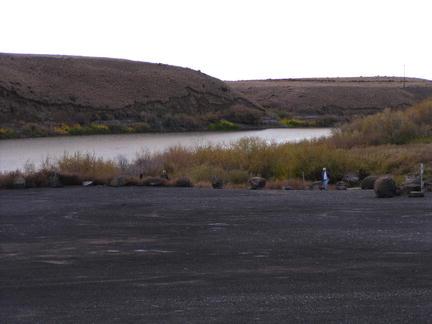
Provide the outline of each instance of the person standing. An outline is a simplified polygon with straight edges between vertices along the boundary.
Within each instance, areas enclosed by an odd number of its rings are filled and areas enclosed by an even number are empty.
[[[322,189],[324,190],[328,190],[328,185],[330,178],[329,172],[327,171],[325,167],[322,170],[321,175],[322,185]]]

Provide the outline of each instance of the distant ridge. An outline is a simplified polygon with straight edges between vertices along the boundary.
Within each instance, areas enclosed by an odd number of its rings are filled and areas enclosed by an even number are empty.
[[[329,123],[344,121],[360,116],[376,113],[386,108],[403,109],[432,96],[432,81],[422,79],[395,77],[355,77],[353,78],[311,78],[228,81],[227,83],[233,88],[268,110],[277,114],[281,117],[286,116],[303,119],[319,120]]]

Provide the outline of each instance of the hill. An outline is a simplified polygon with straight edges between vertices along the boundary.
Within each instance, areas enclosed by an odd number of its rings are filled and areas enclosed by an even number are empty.
[[[224,82],[200,72],[189,69],[161,64],[156,64],[114,59],[62,56],[0,54],[0,126],[14,132],[18,136],[33,136],[70,131],[71,127],[84,132],[89,131],[166,131],[207,129],[210,124],[225,119],[237,123],[242,127],[257,127],[265,113],[262,107],[251,102],[238,92],[234,91]]]
[[[350,120],[358,116],[362,116],[380,112],[386,108],[401,109],[408,107],[432,95],[432,81],[412,78],[407,78],[404,87],[404,79],[396,77],[360,77],[358,78],[330,78],[263,80],[235,81],[227,82],[233,89],[240,92],[258,104],[281,117],[315,120],[325,124]]]

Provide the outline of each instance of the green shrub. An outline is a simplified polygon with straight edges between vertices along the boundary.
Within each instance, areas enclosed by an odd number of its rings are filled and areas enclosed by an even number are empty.
[[[240,127],[236,124],[227,120],[223,119],[213,123],[208,126],[208,129],[212,131],[227,131],[238,130],[239,128]]]
[[[111,132],[110,127],[106,125],[93,123],[89,125],[83,125],[77,124],[70,127],[69,126],[68,133],[71,135],[85,135],[106,134],[110,134]]]
[[[227,171],[226,176],[226,181],[230,183],[237,184],[243,184],[247,183],[247,182],[250,177],[249,172],[245,170],[233,169],[235,170],[231,170]]]
[[[7,139],[16,137],[16,132],[14,130],[7,128],[1,128],[0,126],[0,139]]]
[[[42,126],[33,123],[29,123],[24,125],[21,130],[22,134],[27,137],[43,137],[48,135],[49,133],[47,129]]]
[[[293,128],[310,127],[317,127],[316,122],[312,121],[308,121],[291,118],[292,119],[289,119],[285,118],[281,120],[281,124],[289,128]]]
[[[264,115],[263,111],[257,109],[253,109],[240,105],[233,105],[228,111],[228,112],[223,115],[224,118],[236,123],[255,125],[259,124],[261,119]]]
[[[130,126],[130,127],[134,133],[142,133],[149,132],[151,129],[150,125],[148,123],[144,122],[138,122],[140,123],[135,123],[131,125]]]
[[[213,166],[208,164],[201,164],[203,165],[198,165],[191,168],[188,172],[189,176],[190,175],[194,182],[202,182],[211,181],[212,177],[215,176],[222,179],[226,179],[226,171],[222,168],[217,166]]]

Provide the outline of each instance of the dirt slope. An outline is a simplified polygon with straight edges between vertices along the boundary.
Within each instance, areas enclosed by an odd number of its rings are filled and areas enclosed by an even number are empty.
[[[227,82],[232,88],[242,93],[264,107],[282,116],[288,116],[321,120],[327,119],[339,121],[351,119],[356,116],[375,113],[386,108],[402,108],[407,107],[432,95],[432,81],[411,78],[407,79],[404,86],[403,78],[389,77],[375,77],[371,78],[339,78],[305,79],[257,80]]]
[[[263,114],[262,108],[250,102],[242,95],[233,91],[222,81],[197,71],[180,67],[115,59],[59,56],[0,54],[0,126],[9,126],[26,122],[44,123],[77,122],[85,124],[92,122],[118,123],[147,122],[152,130],[170,130],[206,128],[208,123],[220,117],[230,118],[245,124],[259,123],[259,119]],[[257,117],[242,120],[243,115]]]

